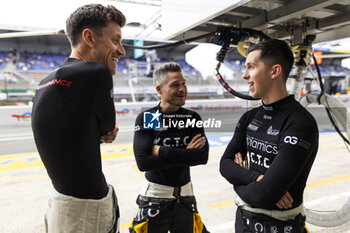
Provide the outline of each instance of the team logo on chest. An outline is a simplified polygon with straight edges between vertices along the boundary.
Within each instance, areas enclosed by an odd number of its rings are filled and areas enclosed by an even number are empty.
[[[252,137],[248,135],[247,134],[246,140],[247,146],[258,151],[263,152],[266,154],[272,154],[277,155],[278,151],[278,148],[276,144],[272,142],[268,142],[264,140],[261,140],[257,138]]]
[[[255,119],[253,119],[248,126],[247,129],[254,132],[257,131],[260,126],[261,126],[262,122]]]
[[[263,119],[268,120],[272,120],[272,116],[268,115],[264,115],[263,118]]]
[[[275,136],[279,134],[279,130],[275,129],[272,128],[272,125],[268,128],[267,133],[269,135]]]
[[[158,137],[153,140],[153,145],[162,145],[168,147],[184,147],[188,145],[190,141],[190,137],[188,136],[183,137],[179,137],[175,136],[177,137],[163,137],[165,138]]]

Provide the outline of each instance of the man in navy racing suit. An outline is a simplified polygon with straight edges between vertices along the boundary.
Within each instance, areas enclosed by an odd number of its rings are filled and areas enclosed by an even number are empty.
[[[181,67],[176,63],[165,63],[156,69],[153,76],[161,101],[158,105],[139,114],[136,120],[133,146],[136,161],[139,169],[146,172],[146,181],[144,191],[138,196],[137,201],[139,208],[138,212],[129,229],[131,233],[169,233],[206,233],[207,231],[198,213],[196,201],[193,191],[190,173],[190,167],[207,163],[209,146],[202,127],[196,127],[195,122],[201,121],[201,117],[196,112],[180,107],[185,104],[187,93],[186,81],[183,77]]]
[[[293,64],[294,58],[289,46],[285,42],[278,40],[269,40],[252,46],[248,51],[246,62],[246,70],[242,77],[248,82],[251,95],[262,100],[262,106],[253,109],[245,113],[238,122],[235,132],[220,161],[220,171],[223,177],[234,186],[234,190],[237,194],[236,201],[237,208],[235,224],[235,233],[264,232],[271,232],[300,233],[305,231],[305,215],[303,209],[303,196],[304,188],[318,149],[318,128],[314,117],[289,94],[286,87],[286,81]]]

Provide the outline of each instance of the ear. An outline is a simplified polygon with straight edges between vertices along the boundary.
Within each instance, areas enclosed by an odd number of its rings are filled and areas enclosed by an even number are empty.
[[[82,38],[86,45],[90,47],[91,48],[95,47],[94,46],[95,39],[94,38],[94,34],[92,30],[87,28],[82,31]]]
[[[275,79],[281,76],[282,74],[282,66],[280,64],[276,64],[272,66],[271,69],[271,78],[274,79]]]
[[[162,91],[160,85],[157,85],[156,88],[157,93],[160,95],[162,94]]]

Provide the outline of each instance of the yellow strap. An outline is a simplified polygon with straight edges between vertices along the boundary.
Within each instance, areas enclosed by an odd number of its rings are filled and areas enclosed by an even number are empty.
[[[193,233],[202,233],[203,229],[203,223],[199,214],[197,213],[193,213]]]
[[[133,224],[133,220],[132,223],[131,221],[130,228],[133,228],[136,233],[147,233],[148,231],[148,219],[147,221],[140,223],[134,226]]]
[[[306,226],[304,226],[305,229],[307,233],[311,233],[310,232]]]

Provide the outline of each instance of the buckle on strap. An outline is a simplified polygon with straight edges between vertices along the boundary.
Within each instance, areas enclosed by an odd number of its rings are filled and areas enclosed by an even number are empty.
[[[181,187],[174,187],[173,194],[174,197],[176,197],[180,196],[181,192]]]

